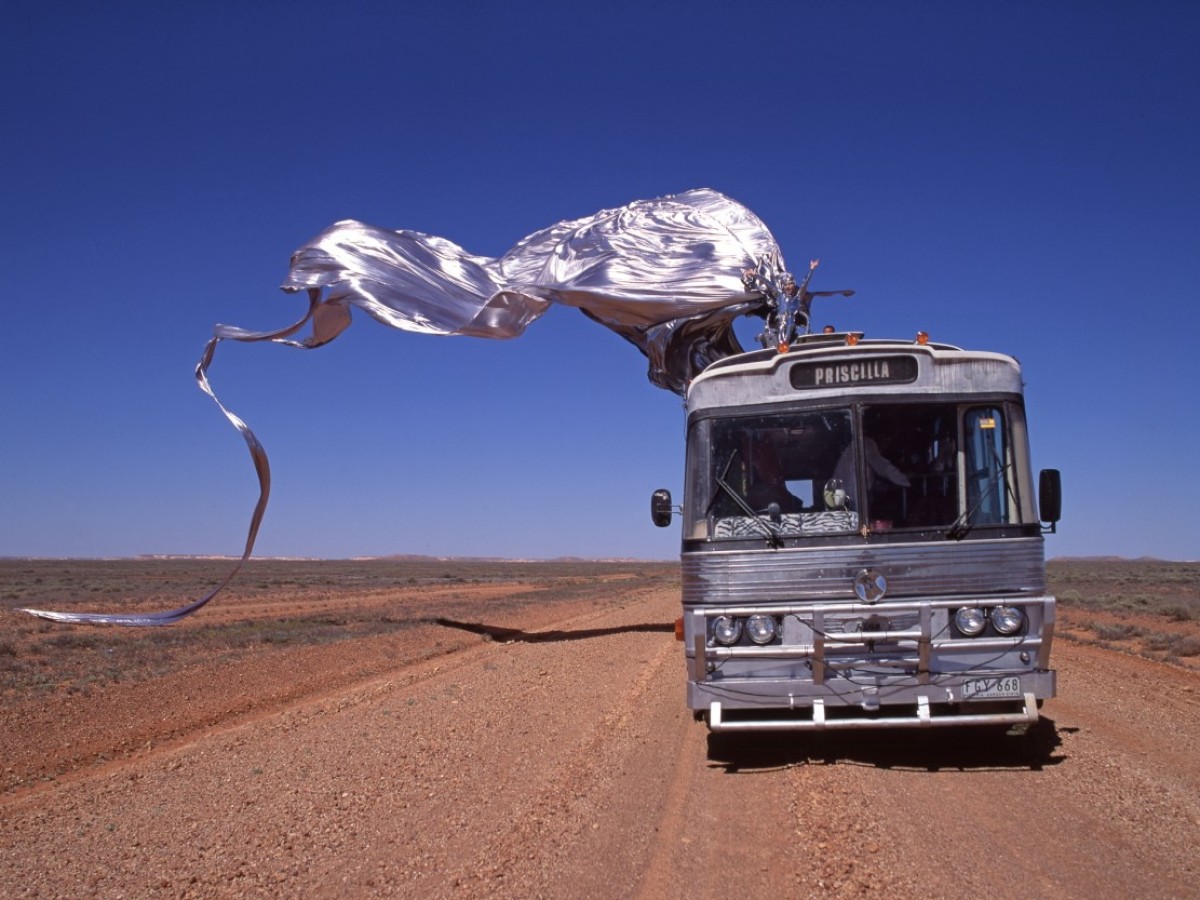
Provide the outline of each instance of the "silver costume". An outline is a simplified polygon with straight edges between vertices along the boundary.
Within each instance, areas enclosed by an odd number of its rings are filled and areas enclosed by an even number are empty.
[[[507,339],[517,337],[553,303],[574,306],[635,344],[650,360],[650,380],[680,394],[690,379],[711,361],[740,350],[729,329],[733,318],[764,306],[764,294],[747,290],[743,275],[764,257],[779,260],[779,248],[763,222],[746,208],[715,191],[703,189],[602,211],[590,217],[561,222],[529,235],[498,259],[474,256],[448,240],[411,231],[390,231],[352,220],[337,222],[294,253],[284,291],[321,290],[318,308],[328,319],[315,323],[312,344],[326,343],[349,324],[349,308],[357,307],[386,325],[414,332]]]
[[[800,290],[785,270],[777,243],[761,220],[742,205],[713,190],[702,189],[640,202],[561,222],[527,236],[499,258],[476,257],[447,239],[405,230],[391,231],[352,220],[338,221],[295,252],[283,291],[308,293],[309,310],[302,320],[277,332],[253,332],[218,324],[196,369],[197,380],[247,442],[259,478],[260,492],[241,559],[231,573],[207,595],[179,609],[149,614],[70,613],[24,610],[44,618],[76,624],[169,625],[203,606],[230,581],[250,555],[269,498],[270,476],[266,452],[247,425],[218,401],[207,380],[207,371],[220,340],[267,341],[308,349],[330,342],[349,326],[353,306],[391,327],[419,333],[504,339],[517,337],[553,303],[573,306],[633,343],[648,357],[650,381],[681,395],[697,373],[719,358],[742,351],[731,325],[740,314],[759,314],[778,331],[777,344],[784,345],[796,325],[807,326],[807,278]],[[311,323],[311,336],[297,341],[291,337]]]

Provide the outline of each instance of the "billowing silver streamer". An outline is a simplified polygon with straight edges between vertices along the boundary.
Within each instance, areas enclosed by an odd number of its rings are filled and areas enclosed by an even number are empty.
[[[761,290],[747,286],[745,275],[767,257],[783,272],[778,245],[764,224],[748,209],[714,190],[702,189],[603,211],[585,218],[561,222],[527,236],[500,258],[477,257],[446,239],[406,230],[392,231],[349,220],[336,223],[295,252],[284,290],[322,289],[322,308],[357,306],[380,322],[410,332],[506,339],[517,337],[553,303],[575,307],[634,343],[650,359],[649,378],[658,385],[681,394],[692,377],[714,360],[741,350],[730,326],[739,315],[765,309],[769,302]],[[345,328],[349,314],[337,320]]]
[[[268,501],[271,481],[268,457],[263,446],[243,420],[226,408],[216,396],[207,378],[207,372],[213,358],[217,344],[224,339],[252,342],[267,341],[303,348],[318,346],[318,324],[314,321],[313,336],[302,342],[286,340],[314,318],[319,305],[319,292],[314,290],[310,294],[310,308],[302,319],[282,330],[271,332],[250,332],[230,326],[217,326],[214,335],[208,342],[195,370],[198,385],[217,405],[228,420],[242,435],[248,446],[259,482],[259,497],[253,512],[242,556],[229,574],[206,595],[180,608],[152,613],[83,613],[28,609],[19,610],[45,619],[70,624],[95,624],[137,626],[159,626],[173,624],[201,608],[220,592],[237,574],[251,554]]]
[[[69,613],[27,609],[28,613],[58,622],[144,626],[170,625],[201,608],[229,583],[251,554],[270,494],[270,473],[266,452],[246,423],[222,405],[208,383],[207,372],[220,340],[268,341],[306,349],[326,344],[350,325],[350,307],[358,307],[382,323],[411,332],[506,339],[518,336],[553,303],[572,306],[626,338],[648,356],[650,380],[662,387],[682,394],[692,377],[716,359],[741,351],[731,323],[746,312],[765,316],[776,307],[777,284],[793,286],[776,243],[766,226],[750,210],[715,191],[702,189],[603,211],[585,218],[561,222],[527,236],[500,258],[475,257],[447,239],[410,231],[392,231],[349,220],[336,223],[294,253],[284,291],[309,293],[309,310],[299,322],[277,332],[253,332],[218,324],[195,371],[198,383],[245,439],[258,475],[260,491],[241,558],[230,574],[205,596],[176,610],[144,614]],[[311,336],[301,342],[288,339],[311,321]]]

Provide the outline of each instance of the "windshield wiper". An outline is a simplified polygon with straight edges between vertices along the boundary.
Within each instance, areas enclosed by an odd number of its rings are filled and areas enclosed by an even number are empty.
[[[946,538],[960,542],[971,531],[974,525],[970,520],[978,509],[987,495],[1000,477],[1006,473],[1012,464],[1008,463],[997,468],[989,479],[972,506],[960,514],[945,533]],[[995,461],[999,463],[998,456]]]
[[[725,479],[729,469],[737,455],[736,449],[720,475],[715,477],[716,484],[729,495],[745,515],[749,517],[763,529],[768,545],[773,549],[778,549],[784,546],[779,534],[771,524],[752,508],[749,504]]]

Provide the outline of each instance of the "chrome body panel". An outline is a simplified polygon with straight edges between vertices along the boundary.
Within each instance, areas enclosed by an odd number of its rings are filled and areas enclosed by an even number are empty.
[[[888,598],[935,596],[951,594],[1034,594],[1046,591],[1042,537],[1009,539],[876,544],[858,541],[836,546],[824,545],[771,549],[706,550],[681,554],[684,609],[697,604],[757,603],[806,599],[821,600],[854,600],[853,578],[864,569],[877,569],[888,579]]]

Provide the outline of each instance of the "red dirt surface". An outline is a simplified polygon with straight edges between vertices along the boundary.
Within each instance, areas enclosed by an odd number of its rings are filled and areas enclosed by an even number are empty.
[[[319,564],[251,566],[245,585],[152,642],[143,631],[46,626],[12,610],[38,602],[51,573],[92,584],[132,584],[140,563],[89,577],[86,567],[16,569],[11,561],[0,584],[4,686],[0,708],[0,894],[6,897],[158,896],[681,897],[860,895],[918,897],[1200,897],[1200,674],[1193,670],[1067,639],[1054,647],[1061,696],[1045,704],[1042,724],[1023,736],[963,731],[748,736],[712,749],[685,707],[682,650],[670,631],[678,606],[677,568],[667,564],[430,564],[399,569],[348,563],[325,581]],[[122,598],[66,592],[71,606],[172,605],[173,575]],[[1066,609],[1061,631],[1084,633]]]

